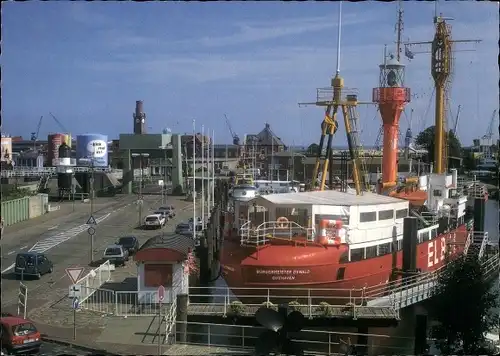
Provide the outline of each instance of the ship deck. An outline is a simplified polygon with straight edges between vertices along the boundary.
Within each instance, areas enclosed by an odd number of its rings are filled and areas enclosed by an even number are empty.
[[[322,319],[326,318],[335,319],[347,319],[394,320],[399,320],[399,312],[394,307],[382,306],[339,306],[329,305],[327,311],[320,306],[294,306],[294,309],[300,311],[305,317]],[[188,307],[188,315],[197,316],[218,316],[235,315],[230,306],[216,303],[191,303]],[[249,305],[241,304],[241,310],[237,311],[237,315],[249,317],[254,316],[257,311],[263,305]]]

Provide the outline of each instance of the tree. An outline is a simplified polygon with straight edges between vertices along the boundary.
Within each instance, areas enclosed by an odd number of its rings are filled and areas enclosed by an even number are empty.
[[[432,336],[438,340],[436,345],[443,354],[480,354],[485,344],[485,333],[498,325],[498,316],[492,315],[492,309],[498,307],[498,292],[491,291],[491,285],[487,279],[486,271],[477,256],[463,255],[448,263],[438,278],[436,289],[436,295],[430,302],[435,317],[440,324],[432,328]]]
[[[423,131],[419,133],[414,142],[428,151],[428,163],[432,162],[434,159],[435,135],[435,126],[430,126]],[[446,143],[448,147],[448,157],[461,157],[462,155],[461,143],[451,129],[448,133],[447,141]]]

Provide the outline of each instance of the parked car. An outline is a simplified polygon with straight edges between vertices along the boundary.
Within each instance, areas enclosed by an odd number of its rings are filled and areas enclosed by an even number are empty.
[[[119,245],[123,246],[128,251],[129,255],[134,255],[139,249],[139,243],[138,239],[134,236],[129,236],[125,237],[120,237],[116,244]]]
[[[166,225],[166,220],[164,216],[159,214],[153,214],[146,216],[144,222],[144,227],[147,228],[160,228]]]
[[[0,322],[1,326],[0,330],[1,348],[2,353],[6,355],[18,354],[37,353],[39,352],[41,345],[41,335],[40,333],[32,322],[23,318],[15,316],[0,317]]]
[[[171,205],[167,206],[162,206],[157,210],[166,211],[170,218],[174,218],[176,215],[175,211],[175,207]]]
[[[183,232],[187,231],[185,230],[191,231],[191,225],[187,223],[180,223],[176,226],[175,231],[176,232],[174,233],[183,235]]]
[[[170,217],[170,216],[166,210],[157,210],[159,211],[155,211],[154,214],[161,215],[164,219],[165,217],[165,221],[168,222],[168,221]]]
[[[128,250],[121,245],[115,245],[110,245],[105,249],[103,259],[104,261],[108,261],[116,266],[125,266],[126,263],[129,259],[129,255]]]
[[[15,275],[19,278],[28,276],[33,277],[40,279],[43,275],[48,273],[52,273],[53,269],[53,263],[49,260],[45,254],[34,252],[26,252],[22,253],[18,253],[16,257],[15,265],[14,270]]]

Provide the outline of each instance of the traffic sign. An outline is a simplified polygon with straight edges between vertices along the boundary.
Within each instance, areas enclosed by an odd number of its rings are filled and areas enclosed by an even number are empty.
[[[87,231],[89,235],[94,235],[95,233],[95,228],[91,227],[89,227]]]
[[[93,216],[92,214],[87,221],[86,224],[89,225],[97,225],[97,223],[94,217]]]
[[[73,298],[80,298],[81,296],[81,287],[83,287],[79,284],[74,284],[69,287],[68,297]]]
[[[164,185],[164,181],[162,180],[158,180],[158,184],[159,186],[163,186]]]
[[[76,296],[75,298],[73,298],[72,303],[72,307],[75,311],[76,310],[79,308],[79,300]]]
[[[158,288],[157,295],[158,293],[158,299],[160,303],[163,302],[165,295],[165,290],[164,286],[160,285]]]
[[[83,267],[69,267],[71,268],[66,268],[66,273],[71,280],[73,284],[77,284],[76,283],[83,272],[85,268]]]
[[[139,205],[143,205],[143,201],[144,200],[140,199],[138,200],[137,201],[138,206]]]
[[[139,195],[138,198],[138,200],[143,200],[143,196],[141,195]]]

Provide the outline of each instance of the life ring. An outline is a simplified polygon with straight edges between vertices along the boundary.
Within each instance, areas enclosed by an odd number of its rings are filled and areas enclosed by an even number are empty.
[[[290,221],[287,218],[282,216],[277,219],[278,227],[281,228],[286,228],[286,224]]]

